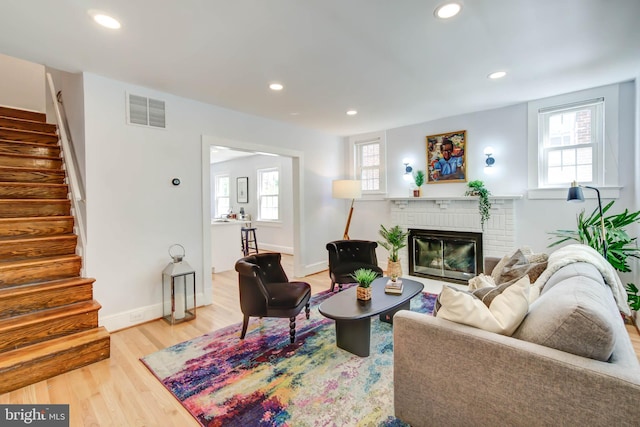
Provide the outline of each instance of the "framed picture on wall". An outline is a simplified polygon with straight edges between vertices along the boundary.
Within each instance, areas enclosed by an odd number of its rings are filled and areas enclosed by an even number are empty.
[[[237,203],[248,203],[248,177],[238,177],[237,180]]]
[[[466,182],[466,145],[467,141],[466,134],[466,130],[458,131],[428,136],[426,138],[427,166],[427,184],[440,183]]]

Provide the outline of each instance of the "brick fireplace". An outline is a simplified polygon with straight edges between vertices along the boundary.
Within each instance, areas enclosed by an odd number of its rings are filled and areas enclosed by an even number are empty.
[[[422,197],[418,198],[391,198],[391,224],[398,225],[406,230],[413,229],[478,233],[482,234],[482,243],[479,255],[482,259],[487,256],[501,257],[515,248],[515,201],[522,196],[495,196],[490,198],[492,204],[491,217],[485,224],[484,230],[482,230],[478,210],[478,201],[476,197],[463,197],[437,198]],[[402,267],[405,274],[410,272],[408,248],[404,248],[399,254]]]

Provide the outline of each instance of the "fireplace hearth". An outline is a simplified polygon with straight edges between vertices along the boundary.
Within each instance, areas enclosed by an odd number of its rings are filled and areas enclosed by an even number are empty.
[[[409,261],[409,274],[411,275],[462,284],[467,284],[469,279],[483,272],[483,262],[482,233],[418,229],[409,229],[408,243]]]

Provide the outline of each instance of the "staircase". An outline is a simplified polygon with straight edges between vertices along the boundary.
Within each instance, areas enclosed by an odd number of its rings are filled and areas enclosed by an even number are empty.
[[[93,279],[80,277],[82,258],[76,254],[77,237],[73,230],[74,223],[55,125],[45,123],[45,114],[0,107],[0,394],[16,389],[107,358],[110,354],[110,336],[103,327],[98,327],[98,310],[102,307],[93,298]]]

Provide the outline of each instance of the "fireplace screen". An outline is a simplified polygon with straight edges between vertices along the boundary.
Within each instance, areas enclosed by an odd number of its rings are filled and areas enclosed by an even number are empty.
[[[409,239],[410,275],[420,276],[466,284],[469,278],[473,277],[482,272],[482,233],[426,230],[410,230]]]

